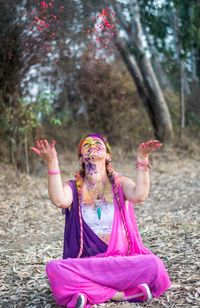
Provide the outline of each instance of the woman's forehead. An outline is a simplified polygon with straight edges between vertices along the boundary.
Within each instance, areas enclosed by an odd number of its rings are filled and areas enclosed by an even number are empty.
[[[83,140],[83,144],[87,142],[90,142],[99,141],[104,144],[104,143],[100,138],[93,136],[95,137],[86,137],[84,141]]]

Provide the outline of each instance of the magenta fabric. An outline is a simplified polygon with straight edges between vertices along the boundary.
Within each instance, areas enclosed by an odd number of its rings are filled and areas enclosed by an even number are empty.
[[[143,282],[148,284],[154,297],[158,297],[166,291],[171,285],[170,279],[163,263],[161,259],[155,255],[148,249],[143,244],[139,233],[132,203],[128,202],[124,202],[123,193],[121,186],[119,188],[119,196],[120,202],[123,206],[123,210],[131,240],[131,255],[127,256],[128,247],[126,233],[124,229],[119,210],[115,197],[114,191],[113,191],[115,211],[111,236],[109,244],[105,252],[101,252],[93,256],[81,258],[70,258],[57,260],[53,260],[47,263],[46,270],[55,300],[58,305],[63,305],[69,308],[75,307],[75,301],[73,295],[78,293],[82,293],[86,295],[88,299],[88,308],[92,305],[102,303],[112,298],[117,291],[127,290],[136,287]]]
[[[113,188],[113,192],[115,211],[113,223],[111,236],[109,244],[106,252],[95,255],[95,257],[112,256],[126,256],[128,251],[128,246],[127,239],[120,213],[115,196],[114,191],[114,186]],[[154,254],[150,250],[145,247],[142,242],[141,236],[140,236],[134,212],[134,205],[130,202],[124,200],[123,191],[121,185],[119,185],[119,200],[122,205],[122,209],[125,217],[126,223],[131,241],[131,255],[140,254]]]
[[[57,304],[66,306],[69,308],[74,308],[73,295],[77,293],[82,293],[86,295],[88,299],[87,307],[91,307],[91,305],[105,302],[112,298],[115,292],[129,289],[137,286],[142,283],[147,283],[149,286],[154,297],[159,297],[170,286],[170,282],[162,261],[153,255],[137,255],[135,256],[122,256],[113,257],[113,256],[98,258],[93,257],[76,259],[71,258],[67,259],[51,261],[48,263],[46,268],[48,277],[49,278],[53,294]]]

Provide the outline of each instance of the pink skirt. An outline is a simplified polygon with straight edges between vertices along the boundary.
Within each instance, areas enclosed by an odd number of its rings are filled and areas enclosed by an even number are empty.
[[[118,256],[80,258],[73,258],[54,260],[48,262],[46,266],[46,270],[54,298],[57,304],[65,306],[69,308],[74,308],[75,304],[72,296],[78,293],[82,293],[86,295],[88,300],[87,307],[91,307],[91,305],[103,303],[111,299],[117,291],[123,291],[137,286],[142,283],[147,283],[154,297],[158,297],[164,293],[171,285],[169,277],[162,260],[158,257],[152,254],[148,255]]]

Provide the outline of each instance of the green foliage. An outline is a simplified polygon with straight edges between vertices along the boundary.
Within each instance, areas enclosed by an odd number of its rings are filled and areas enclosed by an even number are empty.
[[[59,118],[56,117],[53,106],[52,102],[53,102],[54,95],[50,93],[43,93],[37,96],[36,102],[28,103],[24,98],[20,98],[15,106],[16,107],[9,107],[5,108],[4,117],[0,119],[4,122],[4,126],[6,129],[11,132],[17,129],[22,136],[28,133],[31,133],[33,129],[41,125],[44,120],[48,120],[54,126],[62,124]]]
[[[190,126],[196,125],[197,126],[200,128],[200,119],[199,115],[192,111],[189,113],[188,114],[188,121]]]
[[[192,132],[193,135],[197,138],[199,138],[200,134],[200,115],[199,100],[200,92],[199,85],[197,84],[193,86],[193,89],[192,94],[189,98],[188,102],[188,106],[187,110],[186,117],[187,124]]]
[[[173,126],[175,134],[176,135],[178,135],[180,131],[180,116],[179,97],[179,93],[177,93],[173,91],[166,90],[164,94],[166,99],[168,103],[168,105],[172,119]]]
[[[22,153],[22,149],[24,148],[26,155],[25,159],[27,160],[28,144],[32,144],[34,137],[34,130],[42,126],[42,125],[46,120],[50,125],[52,127],[59,126],[63,125],[61,121],[57,116],[54,111],[53,104],[54,94],[50,93],[43,93],[38,96],[36,102],[27,102],[27,100],[23,98],[19,98],[17,102],[14,107],[8,107],[4,106],[3,114],[0,117],[0,122],[4,129],[4,134],[7,135],[11,148],[10,158],[11,162],[16,164],[17,167],[22,167],[24,163],[24,158]]]
[[[142,0],[140,3],[142,23],[146,33],[151,36],[151,43],[164,57],[162,60],[168,73],[171,73],[173,79],[173,75],[179,68],[179,57],[177,47],[179,44],[180,52],[180,57],[188,64],[188,68],[191,64],[191,52],[196,56],[195,60],[198,66],[198,56],[200,45],[200,3],[195,0],[186,1],[180,0],[172,0],[160,2],[155,0]]]

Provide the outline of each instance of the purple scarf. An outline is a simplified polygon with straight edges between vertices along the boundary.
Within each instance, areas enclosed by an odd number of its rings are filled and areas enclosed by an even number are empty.
[[[78,211],[78,196],[76,184],[76,180],[69,180],[69,184],[72,189],[73,195],[73,204],[70,210],[66,209],[63,209],[62,212],[65,216],[64,242],[63,253],[63,259],[70,258],[76,258],[78,254],[80,245],[80,227]],[[101,240],[85,222],[83,219],[83,252],[81,258],[93,256],[97,254],[106,252],[108,245]]]

